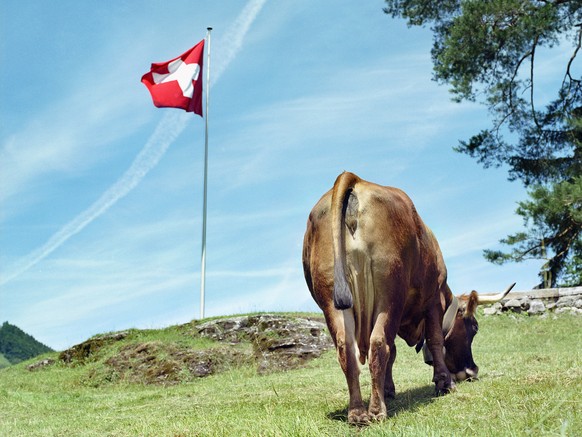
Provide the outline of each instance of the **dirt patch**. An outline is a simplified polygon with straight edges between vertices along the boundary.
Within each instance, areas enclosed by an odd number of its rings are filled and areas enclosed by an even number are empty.
[[[119,333],[108,334],[94,337],[84,342],[74,346],[64,351],[59,354],[59,360],[67,364],[84,364],[87,359],[95,357],[97,354],[103,347],[124,339],[128,336],[128,332],[117,332]]]
[[[214,374],[242,364],[253,362],[252,354],[243,350],[223,347],[219,347],[202,350],[194,350],[180,347],[172,343],[168,344],[156,341],[136,344],[130,344],[122,348],[119,353],[104,362],[117,375],[117,379],[133,383],[152,384],[174,384]]]

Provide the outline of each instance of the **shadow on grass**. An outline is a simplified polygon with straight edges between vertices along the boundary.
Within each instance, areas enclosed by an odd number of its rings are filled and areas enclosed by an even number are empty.
[[[434,401],[436,398],[433,384],[411,389],[402,392],[397,392],[395,399],[387,399],[386,401],[388,417],[394,417],[404,411],[415,411],[420,407],[428,404]],[[335,420],[348,423],[348,407],[328,413],[327,418],[331,420]],[[366,403],[366,409],[368,406]]]

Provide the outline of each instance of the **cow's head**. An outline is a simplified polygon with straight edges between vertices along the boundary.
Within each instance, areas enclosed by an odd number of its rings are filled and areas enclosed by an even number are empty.
[[[445,337],[445,363],[455,381],[460,381],[468,379],[475,379],[478,375],[478,367],[474,361],[472,351],[472,343],[474,338],[478,331],[478,323],[475,317],[476,308],[479,302],[477,291],[473,291],[467,296],[462,296],[458,299],[461,301],[450,330],[444,333]]]
[[[470,294],[459,297],[459,305],[454,320],[448,331],[444,332],[445,338],[445,363],[455,381],[477,379],[479,367],[474,362],[472,351],[472,343],[474,338],[478,331],[478,323],[475,317],[476,310],[478,305],[497,302],[505,297],[515,284],[512,284],[502,293],[496,295],[486,296],[479,296],[476,291],[472,291]]]

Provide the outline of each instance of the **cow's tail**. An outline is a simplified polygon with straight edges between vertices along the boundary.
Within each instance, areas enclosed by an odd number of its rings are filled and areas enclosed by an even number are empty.
[[[355,185],[360,179],[354,174],[348,172],[344,172],[339,175],[334,184],[332,195],[331,214],[332,212],[332,236],[334,256],[334,285],[333,298],[335,307],[340,310],[348,309],[353,306],[353,299],[351,290],[346,275],[346,248],[345,243],[346,213],[350,200],[350,196]]]

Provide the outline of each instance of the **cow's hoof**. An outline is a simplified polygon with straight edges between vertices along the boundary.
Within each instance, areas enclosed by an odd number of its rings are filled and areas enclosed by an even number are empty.
[[[357,408],[349,411],[348,414],[348,423],[352,425],[362,426],[363,425],[367,425],[371,422],[367,412],[364,408]]]
[[[378,422],[386,419],[387,414],[387,410],[384,402],[379,400],[372,399],[369,406],[368,412],[369,420]]]
[[[455,384],[451,376],[448,372],[442,372],[435,374],[433,380],[435,383],[435,392],[436,396],[441,396],[449,393],[456,390]]]
[[[455,382],[451,381],[447,383],[443,381],[440,381],[436,384],[435,391],[436,396],[442,396],[450,393],[456,391],[456,387]]]
[[[370,412],[369,415],[370,420],[376,422],[380,422],[385,420],[387,416],[386,412],[374,413]]]

